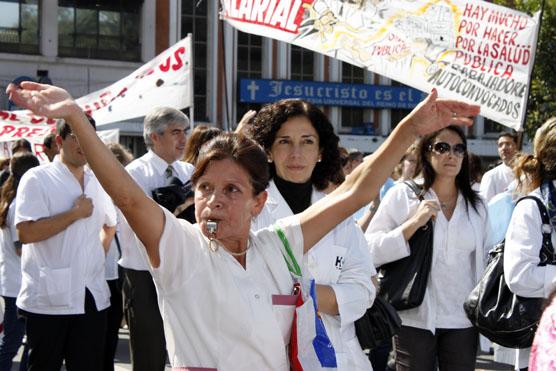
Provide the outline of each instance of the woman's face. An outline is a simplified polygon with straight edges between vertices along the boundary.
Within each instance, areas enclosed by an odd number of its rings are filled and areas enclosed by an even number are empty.
[[[310,180],[313,171],[320,158],[320,147],[318,134],[312,124],[306,116],[297,116],[289,119],[283,123],[277,133],[270,150],[269,157],[274,163],[277,175],[284,180],[295,183],[304,183]]]
[[[432,142],[432,149],[429,153],[429,159],[437,177],[450,177],[455,178],[460,172],[464,156],[465,148],[462,140],[458,134],[450,130],[442,130]],[[463,154],[461,151],[462,147],[464,149]]]
[[[196,218],[204,235],[209,236],[206,224],[209,219],[219,222],[215,238],[222,242],[242,240],[248,238],[252,218],[260,213],[266,200],[266,192],[262,192],[255,196],[253,194],[253,188],[251,184],[249,175],[246,170],[231,159],[210,162],[204,173],[198,180],[195,187],[195,208]]]

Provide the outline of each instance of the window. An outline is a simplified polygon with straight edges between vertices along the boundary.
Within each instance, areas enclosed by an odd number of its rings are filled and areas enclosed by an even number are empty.
[[[314,53],[307,49],[297,46],[291,45],[291,80],[314,80]]]
[[[140,28],[140,12],[142,1],[135,2],[127,0],[110,1],[106,0],[100,1],[59,0],[58,19],[59,55],[65,57],[90,58],[135,61],[140,61],[141,55],[139,38]]]
[[[39,28],[40,21],[38,0],[0,0],[0,48],[1,52],[32,54],[39,54]]]
[[[373,124],[370,120],[370,110],[357,107],[341,107],[341,121],[340,132],[347,134],[373,134],[375,131]],[[342,83],[362,84],[365,83],[365,70],[356,66],[346,63],[342,63]],[[369,119],[365,120],[367,116]]]
[[[190,32],[193,37],[194,59],[193,63],[194,83],[194,111],[195,121],[203,121],[208,122],[208,99],[207,95],[208,75],[208,66],[209,62],[207,56],[208,49],[207,42],[208,27],[207,20],[207,1],[202,1],[182,0],[182,18],[181,37],[185,38]]]
[[[484,133],[488,135],[489,134],[496,134],[496,135],[508,129],[505,128],[505,127],[498,123],[492,120],[485,117],[484,120]]]
[[[262,79],[262,37],[260,36],[249,34],[238,31],[237,72],[238,90],[239,88],[239,83],[242,78]],[[238,122],[248,110],[259,110],[262,105],[255,103],[242,103],[238,102],[238,105],[236,117]]]

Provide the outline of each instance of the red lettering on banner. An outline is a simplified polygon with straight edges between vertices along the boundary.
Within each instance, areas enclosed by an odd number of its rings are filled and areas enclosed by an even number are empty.
[[[5,125],[1,127],[0,132],[0,137],[4,135],[8,134],[15,130],[15,127],[12,125]]]
[[[137,79],[141,79],[154,73],[154,69],[150,68],[144,71],[139,72],[135,77]]]
[[[487,7],[484,7],[480,5],[470,4],[471,3],[466,3],[464,8],[463,17],[467,17],[472,18],[479,20],[484,20],[485,16],[489,10]]]
[[[314,0],[224,0],[224,17],[243,22],[263,25],[287,32],[296,33],[303,18],[304,9],[304,5],[311,5]]]
[[[23,136],[23,134],[25,134],[31,130],[29,128],[25,126],[20,126],[22,127],[18,127],[15,133],[12,134],[12,137],[17,138],[22,138]]]
[[[47,128],[41,127],[34,127],[36,128],[32,128],[27,134],[26,137],[41,136],[46,135],[48,131],[52,131]]]
[[[179,70],[183,66],[183,62],[180,56],[180,54],[185,54],[185,49],[184,47],[180,47],[174,52],[173,56],[175,59],[175,63],[172,64],[172,56],[167,57],[165,61],[163,63],[159,64],[159,69],[163,72],[168,72],[171,68],[175,71]]]

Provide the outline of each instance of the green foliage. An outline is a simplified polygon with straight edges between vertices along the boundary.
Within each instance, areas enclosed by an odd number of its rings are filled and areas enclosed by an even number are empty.
[[[556,0],[545,0],[544,9],[542,17],[541,26],[533,71],[532,82],[530,88],[527,115],[524,129],[528,136],[532,139],[537,128],[541,125],[549,118],[556,115]],[[494,0],[494,3],[514,9],[525,12],[531,15],[535,12],[540,10],[543,0]]]

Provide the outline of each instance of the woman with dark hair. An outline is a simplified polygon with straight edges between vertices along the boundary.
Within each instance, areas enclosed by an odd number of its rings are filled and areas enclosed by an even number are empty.
[[[543,225],[538,206],[534,200],[528,199],[517,203],[513,212],[505,237],[504,264],[504,276],[511,291],[517,295],[525,297],[547,298],[552,290],[556,288],[556,265],[546,264],[541,267],[539,254],[543,241],[542,233],[548,226],[551,233],[552,246],[556,247],[556,117],[552,117],[543,124],[536,132],[533,143],[533,155],[521,156],[514,170],[518,184],[518,188],[525,194],[539,198],[546,207],[550,218],[550,226]],[[529,358],[529,349],[518,349],[515,359],[522,360]],[[526,366],[522,363],[514,366],[521,367]]]
[[[361,165],[335,191],[300,214],[281,220],[275,225],[282,233],[270,228],[251,233],[251,221],[263,209],[267,196],[265,190],[268,185],[267,156],[255,142],[239,134],[222,134],[203,147],[192,180],[195,190],[196,225],[178,219],[157,204],[142,191],[99,139],[88,123],[81,109],[64,89],[56,87],[23,81],[19,86],[9,85],[6,91],[10,99],[20,106],[42,116],[63,118],[71,125],[91,168],[106,191],[123,213],[144,248],[143,252],[156,286],[160,310],[163,318],[170,362],[174,368],[202,367],[222,370],[290,370],[287,353],[293,318],[293,308],[282,305],[298,299],[292,292],[294,281],[287,264],[293,256],[297,261],[334,227],[372,199],[406,149],[416,137],[444,127],[451,121],[467,126],[473,122],[468,116],[478,114],[480,107],[449,100],[439,100],[435,90],[402,121],[375,154]],[[283,235],[289,242],[290,250],[285,261],[285,248],[279,235]]]
[[[421,203],[408,184],[400,183],[390,190],[380,205],[366,232],[366,236],[372,251],[375,264],[379,265],[398,260],[410,255],[408,242],[415,232],[432,218],[434,222],[432,265],[423,302],[416,308],[399,311],[403,326],[395,339],[396,365],[398,370],[436,370],[437,364],[441,370],[474,370],[478,341],[477,332],[464,314],[463,303],[481,276],[484,268],[487,251],[487,218],[485,206],[478,193],[471,188],[469,174],[465,135],[458,126],[448,127],[423,137],[418,144],[418,159],[422,167],[422,178],[420,182],[424,193],[424,199]]]
[[[338,139],[328,119],[316,106],[302,100],[286,99],[265,106],[246,124],[244,131],[258,142],[267,153],[271,176],[270,184],[267,189],[268,197],[264,208],[251,225],[254,231],[273,225],[280,219],[302,212],[326,195],[322,191],[333,179],[330,175],[342,173]],[[312,248],[305,257],[302,269],[315,279],[319,310],[335,351],[339,370],[372,370],[371,364],[363,352],[355,334],[354,321],[361,317],[374,300],[375,290],[370,279],[375,273],[363,233],[351,217],[338,225]]]
[[[39,165],[39,161],[32,153],[20,152],[13,156],[10,163],[9,176],[0,190],[0,216],[1,238],[0,261],[0,293],[4,301],[4,334],[0,348],[0,370],[11,370],[12,361],[21,345],[25,330],[25,323],[23,319],[17,317],[16,299],[21,285],[21,244],[18,239],[14,224],[15,212],[15,198],[21,177],[30,169]]]

